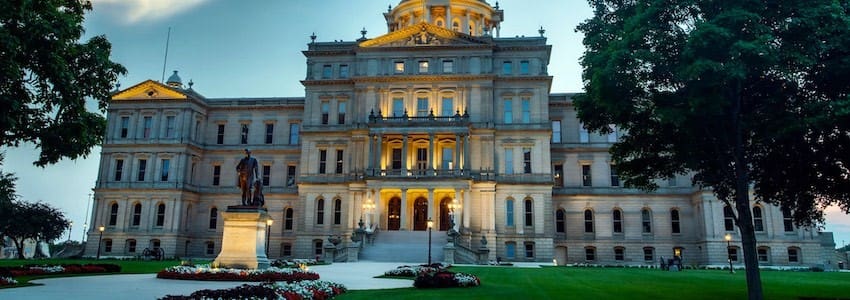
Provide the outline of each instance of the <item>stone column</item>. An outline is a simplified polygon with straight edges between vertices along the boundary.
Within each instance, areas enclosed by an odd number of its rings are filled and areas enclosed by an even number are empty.
[[[466,34],[471,34],[471,32],[469,30],[469,13],[468,11],[464,11],[462,15],[463,17],[461,27],[461,32],[468,33]]]
[[[379,133],[377,136],[376,145],[377,149],[375,155],[376,153],[375,169],[376,167],[377,171],[379,175],[382,169],[382,160],[383,156],[382,149],[383,139],[383,135]]]
[[[402,147],[402,176],[407,176],[409,168],[408,163],[408,134],[404,132],[403,136]]]
[[[464,150],[463,161],[464,161],[463,166],[464,170],[466,170],[468,174],[471,169],[470,162],[470,143],[469,145],[470,139],[469,134],[468,134],[464,136],[463,152]]]
[[[452,20],[451,7],[450,5],[446,5],[445,9],[446,13],[446,28],[450,30],[452,29],[452,24],[453,24]]]
[[[368,140],[367,165],[368,163],[367,168],[368,172],[372,175],[374,175],[374,147],[375,139],[373,134],[369,134],[368,136],[369,142]]]
[[[428,210],[427,214],[429,219],[436,221],[437,219],[434,214],[435,210],[434,209],[434,202],[435,204],[434,197],[434,189],[429,187],[428,192]],[[434,225],[437,226],[437,224]]]
[[[409,230],[408,223],[408,207],[409,207],[407,199],[407,188],[402,188],[401,191],[401,207],[400,226],[400,230]]]
[[[461,141],[460,134],[455,134],[455,144],[454,155],[455,155],[453,168],[455,172],[453,173],[457,174],[457,170],[461,169],[460,168],[460,145]]]
[[[454,225],[453,229],[457,231],[458,231],[460,226],[459,225],[461,221],[461,217],[463,214],[463,210],[465,207],[462,202],[462,198],[461,196],[462,190],[454,189],[454,200],[457,204],[461,204],[461,207],[453,212],[453,216]]]
[[[469,189],[465,189],[464,191],[463,189],[463,201],[461,202],[463,211],[462,214],[463,224],[463,228],[469,228],[470,226],[470,214],[465,214],[465,209],[468,209],[468,205],[472,205],[471,197]]]
[[[434,140],[435,138],[434,133],[429,133],[429,140],[428,161],[428,166],[429,172],[433,172],[434,168],[434,149],[435,151]]]

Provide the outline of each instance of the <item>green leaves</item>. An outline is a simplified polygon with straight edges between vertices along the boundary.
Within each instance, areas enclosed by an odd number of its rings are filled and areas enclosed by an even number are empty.
[[[119,76],[126,73],[124,67],[110,60],[111,45],[103,36],[95,37],[86,42],[79,41],[84,31],[82,25],[85,12],[92,9],[89,1],[67,0],[37,1],[19,1],[3,1],[0,6],[0,54],[0,104],[0,145],[16,146],[23,142],[31,142],[41,149],[41,154],[35,164],[39,166],[55,163],[65,157],[73,159],[88,155],[92,147],[100,143],[105,133],[105,118],[101,115],[87,110],[85,101],[94,100],[102,114],[108,105],[109,93]]]

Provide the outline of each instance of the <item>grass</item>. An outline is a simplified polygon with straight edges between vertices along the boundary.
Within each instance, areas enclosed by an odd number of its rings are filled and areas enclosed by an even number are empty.
[[[168,267],[181,264],[179,260],[150,261],[138,260],[125,260],[103,259],[99,260],[89,259],[32,259],[22,260],[15,259],[11,260],[0,260],[0,266],[41,265],[81,264],[115,264],[121,266],[121,270],[120,274],[139,274],[156,273]],[[37,279],[61,277],[82,276],[90,276],[98,274],[57,274],[55,275],[22,276],[14,278],[19,282],[15,287],[21,287],[33,285],[30,281]],[[108,275],[114,273],[104,273]],[[207,263],[205,262],[195,262],[198,263]],[[8,287],[0,287],[1,288],[10,288]]]
[[[424,297],[432,299],[746,299],[747,293],[744,272],[732,274],[716,270],[690,270],[683,272],[671,272],[641,269],[545,267],[538,269],[503,267],[453,267],[453,271],[475,274],[481,279],[482,286],[474,288],[464,288],[420,290],[415,288],[359,291],[351,291],[337,298],[341,300],[358,299],[376,299],[383,297],[398,299],[420,299]],[[797,299],[804,298],[827,299],[850,299],[850,273],[822,272],[824,273],[763,271],[762,278],[765,299]]]

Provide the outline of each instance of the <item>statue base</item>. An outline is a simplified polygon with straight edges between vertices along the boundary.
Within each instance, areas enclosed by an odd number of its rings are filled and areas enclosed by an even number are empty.
[[[266,210],[260,207],[252,206],[228,206],[227,211],[221,213],[224,219],[224,227],[221,251],[213,263],[213,266],[224,268],[251,269],[265,269],[271,265],[266,253],[267,222],[270,218]]]

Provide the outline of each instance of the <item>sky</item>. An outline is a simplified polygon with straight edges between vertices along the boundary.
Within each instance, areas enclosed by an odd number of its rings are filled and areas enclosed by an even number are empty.
[[[304,97],[304,89],[300,82],[306,76],[306,60],[301,51],[306,50],[311,34],[315,33],[318,41],[355,40],[361,36],[360,31],[365,28],[367,39],[387,33],[386,23],[382,15],[390,5],[395,6],[399,0],[328,0],[314,1],[292,0],[264,1],[196,0],[92,0],[94,9],[86,15],[84,40],[96,35],[105,35],[112,44],[112,59],[126,67],[129,73],[120,79],[121,88],[127,88],[148,79],[162,80],[166,43],[170,27],[165,79],[176,69],[186,85],[192,79],[194,90],[207,97]],[[538,36],[541,26],[546,30],[544,35],[553,47],[548,72],[554,76],[551,92],[582,92],[580,57],[584,51],[581,34],[574,31],[577,25],[593,13],[585,0],[504,0],[498,2],[505,15],[501,28],[501,37]],[[39,153],[30,144],[15,148],[1,148],[7,153],[3,171],[17,174],[17,191],[23,200],[47,202],[62,210],[73,223],[70,239],[82,240],[83,226],[91,212],[91,196],[98,170],[100,148],[94,148],[86,159],[64,160],[42,169],[32,165]],[[834,231],[836,244],[850,243],[850,217],[835,208],[828,208],[825,231]]]

